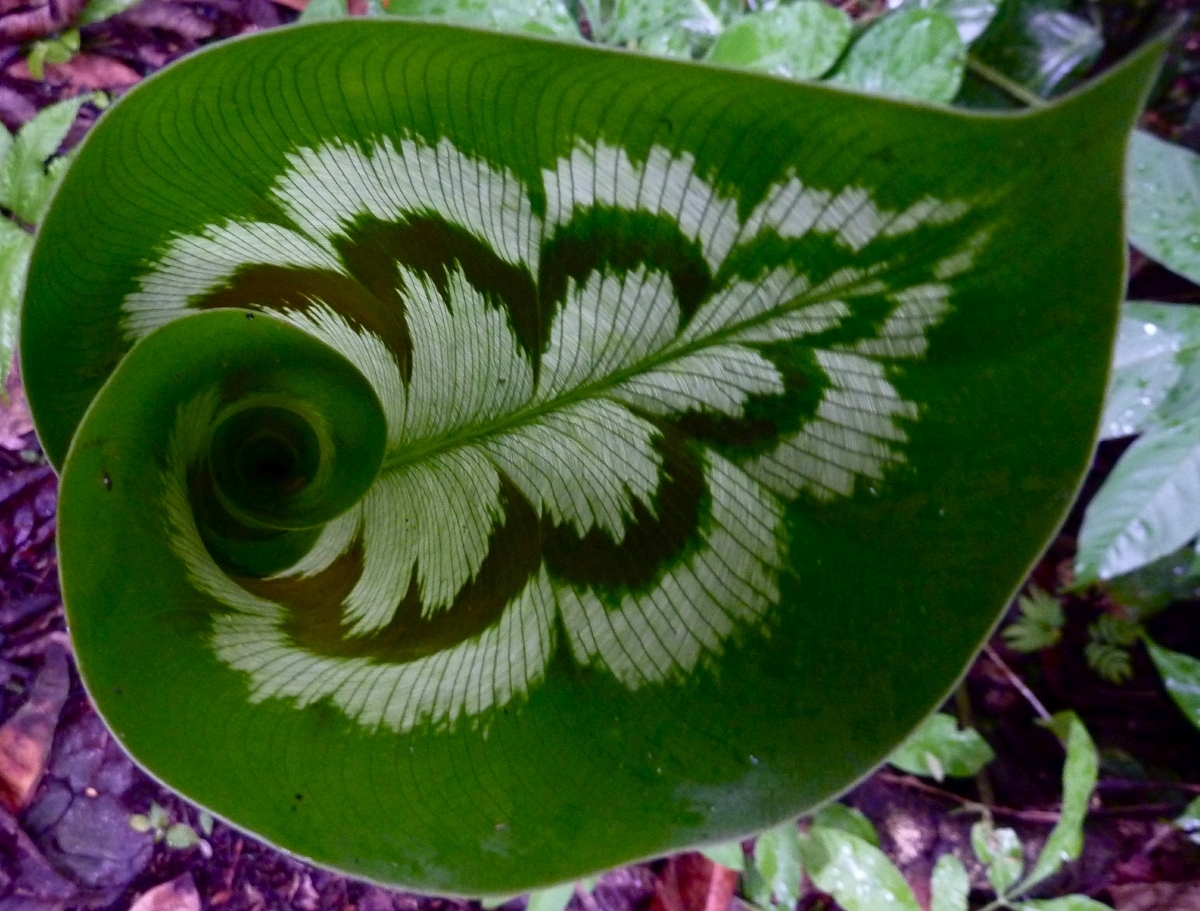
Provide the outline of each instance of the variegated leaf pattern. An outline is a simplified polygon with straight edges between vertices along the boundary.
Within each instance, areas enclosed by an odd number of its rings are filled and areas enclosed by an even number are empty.
[[[904,464],[904,448],[922,407],[897,391],[904,363],[925,356],[933,331],[953,307],[952,283],[988,242],[987,225],[961,228],[971,202],[920,197],[898,212],[878,207],[867,188],[809,186],[803,174],[790,173],[750,206],[697,172],[692,156],[654,145],[640,161],[615,144],[580,144],[529,188],[503,167],[459,151],[451,141],[381,137],[365,148],[337,142],[294,152],[271,191],[281,222],[229,221],[171,239],[123,303],[123,331],[131,342],[195,308],[232,305],[267,308],[327,343],[359,368],[385,407],[389,444],[380,477],[361,503],[325,526],[308,554],[265,580],[238,580],[211,557],[186,509],[187,473],[203,446],[193,428],[213,406],[201,397],[179,411],[163,487],[169,534],[193,585],[230,609],[215,620],[211,645],[222,662],[247,673],[253,700],[288,699],[300,707],[326,698],[366,727],[402,731],[484,717],[536,687],[555,648],[635,688],[682,679],[713,662],[741,627],[768,631],[790,550],[781,515],[790,500],[832,501],[875,489]],[[319,610],[335,618],[339,649],[296,634],[288,600],[306,587],[324,592]],[[613,223],[622,217],[669,238],[677,258],[621,255]],[[379,645],[401,633],[435,643],[399,656]],[[915,234],[940,254],[915,265],[904,243]],[[296,292],[264,296],[267,278],[286,285],[291,275]],[[701,277],[702,290],[682,292],[684,266]],[[363,281],[363,257],[376,257],[374,287]],[[764,422],[763,403],[784,417]]]

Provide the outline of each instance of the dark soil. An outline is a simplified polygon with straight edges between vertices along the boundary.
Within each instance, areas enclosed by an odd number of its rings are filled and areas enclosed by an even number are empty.
[[[306,865],[219,823],[201,845],[177,850],[130,826],[130,816],[159,803],[174,821],[202,829],[196,810],[152,781],[126,758],[91,707],[73,665],[59,595],[54,547],[56,480],[29,433],[0,451],[0,766],[4,768],[7,730],[48,751],[43,778],[29,780],[30,794],[0,786],[0,911],[62,911],[69,908],[126,910],[149,889],[174,880],[171,909],[339,911],[465,911],[478,905],[387,891]],[[1170,700],[1144,654],[1135,650],[1132,679],[1120,686],[1107,683],[1089,668],[1083,656],[1088,627],[1102,612],[1120,609],[1098,593],[1066,598],[1068,621],[1061,644],[1032,656],[1011,652],[998,636],[968,673],[964,699],[946,709],[968,717],[998,752],[981,779],[933,784],[885,768],[846,797],[875,823],[889,854],[927,905],[931,867],[939,854],[954,850],[969,866],[974,887],[986,886],[982,870],[971,861],[967,832],[978,814],[954,812],[965,801],[986,801],[999,822],[1015,827],[1034,853],[1056,820],[1063,752],[1011,680],[1015,673],[1051,711],[1074,709],[1102,748],[1103,775],[1088,819],[1084,855],[1041,890],[1046,896],[1080,891],[1125,911],[1200,909],[1200,848],[1169,823],[1200,790],[1200,736]],[[45,81],[32,80],[22,57],[28,41],[54,32],[76,14],[78,0],[0,0],[0,121],[13,130],[49,102],[93,90],[120,93],[169,61],[213,41],[291,21],[301,0],[149,0],[106,22],[83,29],[83,52],[66,65],[48,66]],[[1109,42],[1101,67],[1113,63],[1173,16],[1183,16],[1171,58],[1143,125],[1200,150],[1200,18],[1195,0],[1111,0],[1095,4]],[[695,854],[612,871],[591,895],[577,894],[572,911],[723,911],[720,870]],[[1133,253],[1129,297],[1200,304],[1200,288]],[[1154,638],[1175,649],[1200,656],[1199,598],[1177,603],[1150,621]],[[1055,591],[1068,582],[1082,505],[1078,506],[1031,576],[1036,585]],[[1080,502],[1091,497],[1129,441],[1102,444]],[[76,143],[98,114],[85,105],[66,145]],[[803,909],[833,908],[832,899],[810,890],[800,904]]]

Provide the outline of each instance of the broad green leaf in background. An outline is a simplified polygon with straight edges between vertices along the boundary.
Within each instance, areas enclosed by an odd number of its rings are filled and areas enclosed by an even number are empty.
[[[898,3],[890,1],[889,8],[902,10],[911,9],[929,9],[945,14],[955,22],[960,37],[964,45],[970,45],[982,35],[994,18],[1000,6],[1000,0],[902,0]]]
[[[1195,282],[1200,283],[1200,155],[1184,147],[1167,142],[1145,131],[1136,130],[1131,141],[1128,174],[1129,238],[1132,245],[1161,264]]]
[[[1150,655],[1167,691],[1191,723],[1200,729],[1200,659],[1178,652],[1166,649],[1146,637],[1145,641]]]
[[[76,22],[79,27],[100,22],[110,18],[136,5],[141,0],[88,0]]]
[[[880,849],[852,834],[836,829],[814,828],[803,843],[803,855],[805,867],[817,888],[833,896],[841,907],[849,911],[921,911],[912,890],[898,869]]]
[[[931,875],[931,890],[930,911],[967,911],[970,888],[969,877],[964,865],[955,855],[947,853],[938,858]]]
[[[1035,652],[1056,644],[1061,636],[1061,630],[1066,618],[1061,604],[1058,599],[1036,586],[1032,586],[1028,596],[1021,596],[1017,603],[1022,616],[1001,631],[1007,645],[1016,651],[1028,653]]]
[[[1025,901],[1016,906],[1021,911],[1113,911],[1109,906],[1083,895],[1069,895],[1063,897]]]
[[[706,65],[386,16],[268,31],[187,57],[130,91],[90,132],[37,236],[22,314],[23,375],[45,452],[61,471],[59,545],[66,608],[83,678],[118,738],[157,775],[216,813],[310,859],[380,881],[451,895],[506,895],[569,881],[631,860],[740,837],[813,810],[860,778],[943,699],[1059,523],[1090,460],[1118,317],[1125,255],[1121,200],[1125,140],[1162,48],[1156,44],[1060,104],[1019,116],[986,117]]]
[[[972,44],[972,57],[1040,97],[1047,98],[1060,94],[1078,83],[1098,58],[1103,48],[1103,34],[1093,23],[1070,12],[1071,0],[1005,0],[984,33]],[[965,82],[961,102],[973,107],[1011,107],[1019,103],[999,89],[971,74]]]
[[[1190,802],[1181,815],[1174,820],[1174,824],[1193,842],[1200,843],[1200,796]]]
[[[574,894],[575,888],[575,882],[567,882],[548,888],[534,891],[530,893],[526,911],[564,911]]]
[[[724,30],[709,52],[710,61],[801,79],[819,78],[833,66],[850,40],[851,20],[846,12],[821,0],[801,0],[795,3],[745,15]]]
[[[1113,367],[1113,373],[1101,426],[1101,439],[1119,437],[1141,432],[1157,419],[1161,421],[1160,410],[1166,410],[1167,416],[1180,415],[1189,406],[1194,409],[1196,405],[1193,375],[1200,371],[1200,308],[1186,306],[1136,301],[1124,303]]]
[[[388,13],[399,16],[421,17],[459,24],[485,27],[508,31],[525,32],[553,37],[576,39],[580,38],[578,26],[562,0],[391,0],[387,8]]]
[[[716,845],[711,845],[700,848],[699,852],[716,864],[741,872],[746,869],[745,856],[740,841],[732,841]]]
[[[10,220],[0,217],[0,390],[4,387],[13,359],[13,354],[18,342],[20,306],[25,284],[29,261],[34,245],[34,238]]]
[[[90,100],[92,96],[81,96],[54,104],[42,110],[19,130],[2,165],[4,173],[0,186],[0,204],[10,209],[25,222],[35,225],[41,221],[61,175],[60,169],[47,169],[46,163],[59,149],[83,104]]]
[[[1064,745],[1066,756],[1062,780],[1063,794],[1059,820],[1048,836],[1031,871],[1020,887],[1023,893],[1061,869],[1063,864],[1078,858],[1083,848],[1083,824],[1091,797],[1097,781],[1099,761],[1093,741],[1079,718],[1072,712],[1059,712],[1045,723],[1052,730]]]
[[[801,853],[801,836],[795,821],[789,820],[760,834],[755,842],[753,857],[753,875],[748,883],[752,897],[761,907],[768,908],[774,903],[785,909],[793,908],[799,899],[803,872],[803,863]]]
[[[973,852],[986,869],[988,878],[997,895],[1005,895],[1020,877],[1024,866],[1023,846],[1019,837],[1013,829],[1005,827],[996,828],[990,819],[982,819],[973,825],[970,833]]]
[[[930,716],[888,759],[891,764],[911,774],[932,777],[939,781],[946,777],[972,777],[996,756],[979,733],[969,728],[960,730],[955,717],[939,712]]]
[[[949,102],[957,95],[962,80],[966,57],[966,51],[954,21],[942,12],[914,9],[890,14],[877,21],[854,43],[833,77],[838,82],[874,93],[934,102]]]
[[[1149,429],[1125,452],[1087,508],[1081,528],[1075,566],[1076,584],[1083,585],[1128,573],[1176,550],[1200,532],[1200,413],[1186,420]]]
[[[812,825],[816,827],[838,829],[849,833],[877,847],[879,846],[879,837],[872,823],[862,812],[839,802],[833,801],[823,806],[812,818]]]
[[[335,20],[347,18],[349,14],[347,0],[311,0],[300,14],[298,21],[304,23]]]

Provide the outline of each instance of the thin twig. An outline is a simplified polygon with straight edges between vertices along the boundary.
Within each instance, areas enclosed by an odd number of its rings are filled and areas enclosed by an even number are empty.
[[[1046,106],[1046,101],[1019,83],[1013,80],[971,55],[967,56],[967,67],[981,78],[999,88],[1016,100],[1033,109],[1041,108]]]
[[[990,805],[969,799],[926,783],[912,776],[898,775],[882,771],[878,777],[886,781],[942,799],[957,803],[966,809],[977,812],[988,812],[998,816],[1004,816],[1034,823],[1056,824],[1061,816],[1058,811],[1026,810]]]
[[[1051,714],[1040,700],[998,654],[991,645],[987,644],[984,648],[985,653],[1029,703],[1040,718],[1047,721],[1051,718]]]

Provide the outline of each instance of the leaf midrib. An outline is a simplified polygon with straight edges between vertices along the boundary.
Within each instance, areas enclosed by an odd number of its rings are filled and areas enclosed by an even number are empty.
[[[506,434],[536,421],[547,414],[602,395],[639,374],[650,372],[661,365],[704,349],[721,345],[736,335],[803,308],[855,296],[855,290],[866,282],[877,281],[877,276],[870,276],[849,286],[836,298],[813,298],[803,293],[788,304],[767,311],[757,316],[731,325],[684,345],[671,344],[633,365],[609,374],[599,380],[578,386],[554,398],[513,411],[487,422],[476,424],[459,431],[403,446],[387,454],[380,470],[381,475],[398,471],[465,445],[477,444],[490,437]]]

